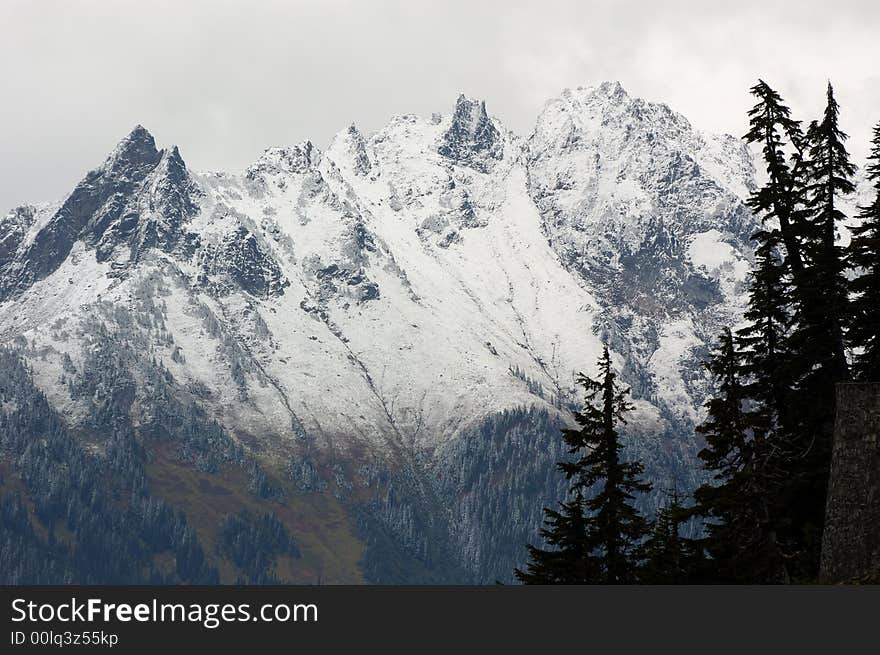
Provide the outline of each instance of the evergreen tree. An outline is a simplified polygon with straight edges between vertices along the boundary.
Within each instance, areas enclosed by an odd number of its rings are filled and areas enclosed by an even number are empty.
[[[854,187],[851,178],[855,171],[844,145],[847,137],[838,126],[839,109],[829,83],[827,90],[827,104],[822,120],[812,122],[807,133],[809,161],[806,167],[806,203],[804,216],[803,253],[806,265],[801,284],[795,290],[794,329],[790,339],[793,392],[789,403],[793,409],[792,444],[795,449],[787,500],[791,508],[794,532],[791,537],[799,543],[795,575],[808,579],[815,576],[818,566],[836,409],[835,384],[849,379],[843,331],[848,314],[848,286],[842,249],[836,242],[837,227],[847,218],[840,209],[839,197],[853,193]]]
[[[524,584],[587,584],[594,583],[600,578],[598,564],[589,549],[584,499],[582,492],[576,491],[572,500],[559,503],[560,511],[544,508],[545,520],[540,532],[545,544],[553,548],[544,550],[531,545],[527,546],[530,558],[526,571],[515,569],[515,575]]]
[[[639,576],[640,582],[648,584],[685,584],[691,581],[701,568],[701,549],[697,548],[693,540],[683,537],[681,533],[682,526],[691,516],[691,512],[682,505],[682,497],[674,490],[669,495],[665,503],[658,509],[650,535],[643,548],[643,562]]]
[[[584,409],[574,415],[579,428],[562,430],[563,438],[574,460],[559,462],[558,467],[571,483],[570,494],[574,499],[561,504],[561,513],[545,509],[545,528],[542,534],[553,550],[543,550],[530,546],[531,561],[524,572],[517,569],[514,574],[525,583],[551,583],[568,580],[566,572],[575,571],[584,577],[575,581],[585,583],[626,584],[637,580],[637,551],[647,532],[647,523],[633,505],[635,494],[649,492],[652,486],[639,480],[644,468],[640,462],[622,462],[619,426],[626,423],[626,414],[633,408],[627,400],[629,389],[622,389],[617,383],[607,346],[599,362],[599,377],[595,380],[581,374],[578,379],[586,394]]]
[[[873,130],[872,146],[867,173],[868,180],[873,182],[874,198],[870,204],[860,208],[859,216],[861,223],[852,229],[852,239],[847,252],[847,264],[859,275],[852,282],[850,288],[854,295],[850,308],[849,341],[855,350],[853,357],[853,374],[857,379],[867,381],[880,381],[880,315],[880,122]]]
[[[704,436],[706,444],[699,454],[707,469],[712,472],[715,484],[704,484],[695,492],[696,506],[693,512],[707,519],[706,532],[701,545],[712,559],[712,580],[719,582],[782,582],[788,579],[785,557],[779,541],[780,517],[782,513],[776,502],[785,479],[786,452],[778,433],[768,429],[765,415],[748,395],[748,386],[743,378],[743,357],[730,330],[722,331],[719,347],[706,366],[718,382],[718,393],[707,402],[707,420],[696,430]]]
[[[788,341],[791,329],[791,294],[787,269],[779,251],[778,231],[771,228],[758,231],[752,238],[758,242],[755,265],[751,275],[748,310],[744,314],[747,324],[732,337],[741,358],[741,375],[746,395],[752,403],[752,422],[760,424],[760,429],[766,433],[787,434],[792,420],[790,409],[792,360]]]
[[[761,147],[767,174],[767,182],[750,196],[748,204],[756,215],[760,216],[765,224],[779,226],[766,234],[784,245],[786,266],[798,283],[804,268],[800,232],[799,208],[803,191],[801,179],[804,167],[805,141],[800,122],[791,118],[791,111],[783,102],[782,97],[762,79],[749,91],[759,100],[749,112],[750,128],[744,138],[747,142]]]
[[[837,228],[848,218],[840,209],[838,198],[854,193],[855,188],[851,178],[856,170],[850,159],[844,144],[847,137],[838,127],[839,109],[829,82],[827,89],[827,103],[822,122],[813,121],[808,129],[809,163],[807,167],[806,204],[806,227],[803,251],[808,263],[805,287],[799,289],[798,324],[796,333],[801,359],[807,356],[803,364],[813,372],[811,376],[838,381],[849,376],[843,340],[843,319],[846,314],[848,289],[842,248],[836,244]]]

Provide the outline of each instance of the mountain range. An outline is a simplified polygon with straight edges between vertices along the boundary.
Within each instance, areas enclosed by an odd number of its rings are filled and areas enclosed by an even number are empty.
[[[38,396],[73,443],[96,462],[109,461],[118,434],[134,442],[148,492],[185,516],[223,581],[235,581],[243,567],[217,549],[224,518],[239,511],[273,511],[298,544],[299,555],[274,562],[277,579],[295,582],[507,582],[526,556],[525,543],[537,541],[542,508],[561,496],[563,481],[553,465],[565,455],[559,432],[582,402],[575,374],[592,373],[604,342],[636,405],[625,435],[626,453],[642,460],[656,491],[640,502],[650,514],[670,488],[688,492],[702,480],[695,432],[713,383],[702,365],[722,326],[742,321],[757,221],[744,202],[757,183],[753,156],[739,138],[702,132],[668,106],[631,97],[617,82],[570,90],[549,101],[526,138],[511,132],[478,101],[460,95],[449,114],[396,116],[372,135],[347,127],[323,150],[309,142],[267,150],[242,173],[192,171],[176,147],[163,148],[139,125],[62,202],[18,207],[0,220],[0,342],[21,369],[0,379],[0,416],[22,411],[22,384]],[[0,489],[18,487],[14,452],[0,461]],[[38,439],[44,424],[19,420],[29,438]]]

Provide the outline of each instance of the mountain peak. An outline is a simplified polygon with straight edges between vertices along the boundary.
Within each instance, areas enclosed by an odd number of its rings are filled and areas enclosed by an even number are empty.
[[[330,161],[337,167],[350,170],[356,176],[365,176],[372,170],[372,163],[367,150],[367,143],[365,137],[355,123],[351,123],[348,128],[343,129],[334,136],[326,151]]]
[[[459,94],[450,126],[444,134],[442,142],[438,149],[440,154],[463,165],[485,172],[491,159],[501,159],[503,150],[500,134],[487,114],[485,102],[469,98],[463,94]]]
[[[129,149],[134,148],[141,148],[156,151],[156,145],[155,140],[151,133],[141,124],[137,124],[119,143],[117,148]]]
[[[166,167],[170,170],[178,172],[186,172],[186,165],[180,153],[178,146],[174,145],[165,153]]]
[[[486,111],[485,101],[470,98],[463,94],[460,94],[457,99],[453,116],[453,122],[463,130],[464,132],[473,136],[485,123],[491,122]]]
[[[154,138],[146,128],[138,124],[118,143],[105,162],[105,170],[120,172],[126,170],[139,169],[146,165],[151,167],[156,164],[161,155],[156,146]]]
[[[617,99],[630,98],[627,92],[619,81],[603,81],[596,89],[596,94],[598,94]]]
[[[353,122],[347,130],[347,139],[354,170],[357,175],[366,175],[371,169],[371,163],[366,150],[366,143],[363,135]]]
[[[275,185],[282,189],[286,187],[285,179],[291,175],[305,173],[314,167],[320,158],[320,151],[309,141],[305,141],[298,144],[286,147],[270,147],[263,152],[257,161],[246,169],[245,176],[252,181],[261,181],[265,183],[274,180]]]
[[[160,186],[167,189],[176,188],[178,192],[186,192],[187,197],[193,190],[193,186],[189,176],[185,162],[180,154],[178,147],[174,145],[170,149],[161,151],[161,159],[157,167],[157,171],[159,171],[158,182]]]
[[[149,131],[141,124],[139,123],[134,126],[127,138],[137,140],[152,140],[153,138]]]
[[[626,105],[639,100],[631,97],[619,81],[605,81],[595,86],[580,86],[573,89],[567,88],[562,91],[562,98],[571,101],[581,102],[590,105],[594,104],[610,106]]]

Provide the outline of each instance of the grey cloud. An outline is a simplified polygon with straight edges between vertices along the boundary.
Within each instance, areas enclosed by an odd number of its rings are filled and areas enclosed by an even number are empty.
[[[574,2],[450,2],[302,1],[298,2],[196,1],[156,2],[64,0],[4,0],[0,5],[0,79],[3,85],[0,120],[0,211],[23,202],[61,198],[136,122],[146,125],[162,145],[178,144],[189,165],[199,169],[241,170],[266,147],[309,139],[324,146],[335,132],[355,121],[366,131],[378,129],[393,114],[450,112],[459,91],[486,99],[490,111],[519,133],[527,133],[544,102],[563,88],[618,78],[632,94],[666,102],[705,129],[742,134],[750,100],[746,89],[758,75],[770,79],[806,119],[821,108],[824,81],[830,77],[838,90],[854,154],[863,156],[870,125],[880,119],[880,86],[876,71],[880,2],[838,0],[829,21],[826,2]]]

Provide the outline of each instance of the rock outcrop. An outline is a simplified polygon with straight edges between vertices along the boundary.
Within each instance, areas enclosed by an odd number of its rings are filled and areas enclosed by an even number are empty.
[[[823,538],[820,576],[824,582],[843,583],[860,581],[874,583],[880,582],[880,383],[843,383],[837,387],[837,412],[834,444]]]

